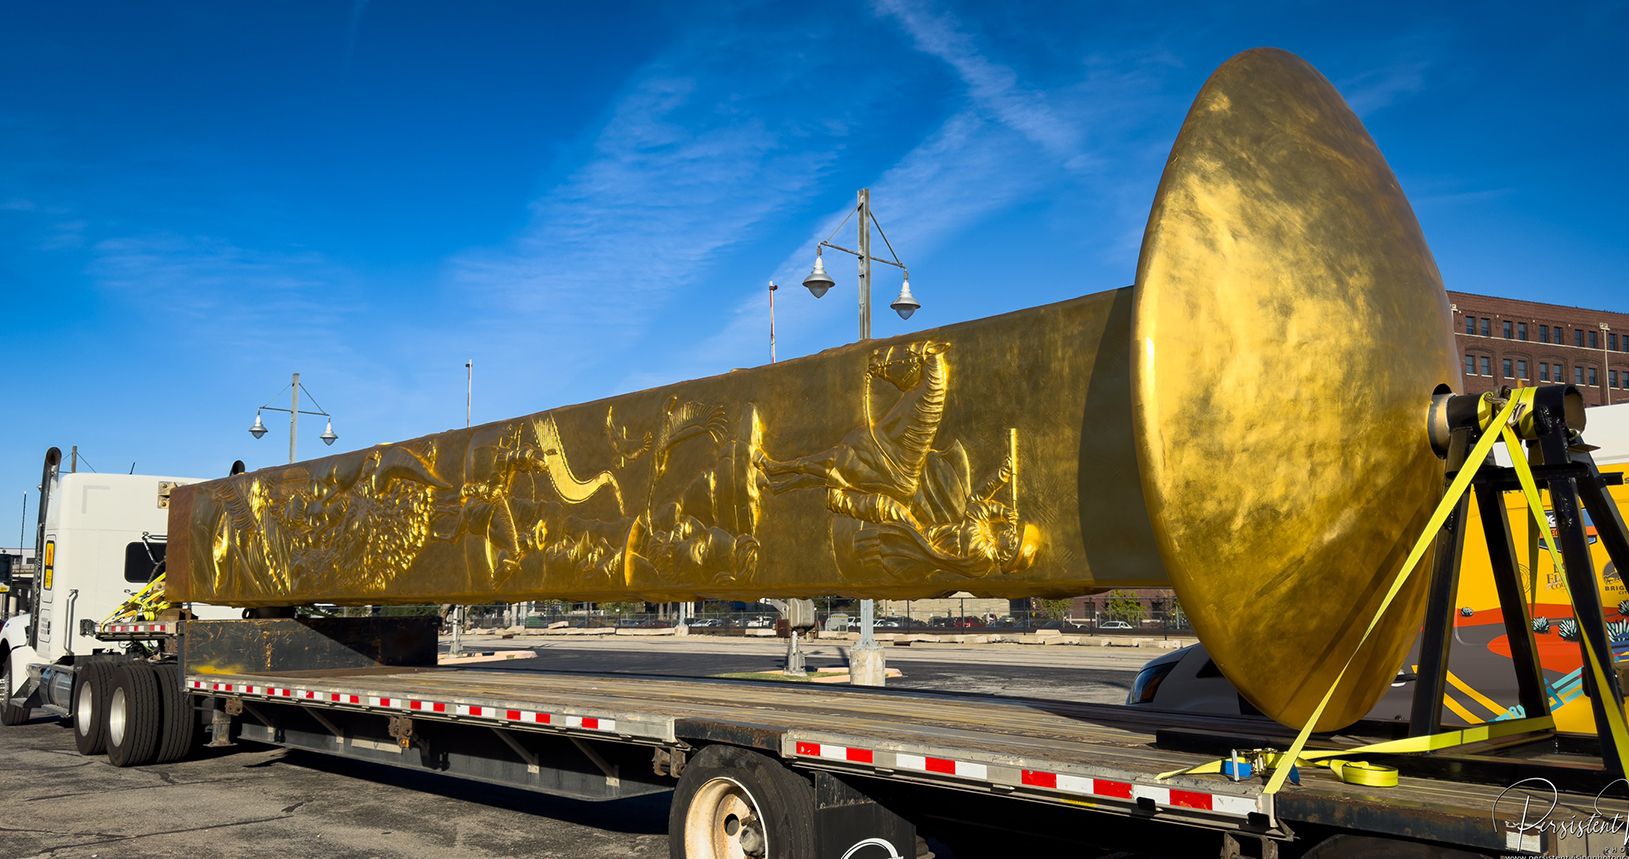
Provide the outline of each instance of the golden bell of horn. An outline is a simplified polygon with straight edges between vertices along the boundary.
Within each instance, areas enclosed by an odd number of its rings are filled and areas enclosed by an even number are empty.
[[[483,603],[544,599],[665,601],[837,595],[910,600],[963,590],[990,597],[1070,596],[1105,587],[1171,585],[1220,669],[1258,709],[1299,726],[1347,659],[1440,493],[1443,470],[1426,431],[1432,395],[1459,382],[1444,287],[1409,205],[1371,138],[1331,85],[1305,62],[1278,50],[1253,50],[1227,61],[1202,88],[1179,134],[1153,204],[1133,287],[399,443],[177,488],[171,502],[167,598],[232,605]],[[1354,661],[1319,726],[1333,728],[1360,718],[1388,686],[1420,624],[1425,576],[1415,576]],[[830,285],[818,259],[810,288]],[[382,470],[379,450],[400,467]]]

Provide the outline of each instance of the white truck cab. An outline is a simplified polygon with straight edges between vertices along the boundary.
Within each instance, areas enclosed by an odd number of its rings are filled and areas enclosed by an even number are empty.
[[[27,608],[0,625],[0,657],[6,680],[0,694],[8,698],[41,690],[40,701],[62,700],[48,688],[53,684],[71,686],[74,661],[115,647],[96,637],[97,626],[160,572],[165,557],[170,493],[176,486],[197,482],[205,478],[60,472],[49,453],[42,486],[38,569]],[[191,606],[196,617],[229,618],[239,614],[229,607]]]

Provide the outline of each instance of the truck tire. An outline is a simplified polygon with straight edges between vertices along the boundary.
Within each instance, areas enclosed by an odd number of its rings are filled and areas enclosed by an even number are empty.
[[[814,859],[816,848],[814,826],[814,790],[809,781],[770,757],[733,746],[709,746],[693,757],[686,766],[674,794],[669,823],[671,859],[716,859],[744,856],[754,859]]]
[[[27,721],[31,714],[29,708],[11,705],[10,700],[14,692],[14,686],[11,674],[11,661],[9,651],[0,660],[0,725],[9,726],[21,725]]]
[[[88,756],[104,753],[106,746],[107,724],[107,706],[115,665],[102,659],[85,663],[76,670],[71,701],[72,706],[71,719],[73,726],[76,747],[80,754]]]
[[[159,683],[161,720],[160,735],[154,763],[168,763],[183,759],[191,753],[197,741],[198,717],[192,706],[192,697],[182,686],[179,665],[158,665],[155,672]]]
[[[157,749],[161,724],[161,704],[158,678],[153,666],[146,662],[132,661],[117,666],[107,708],[107,751],[110,762],[119,767],[141,765],[152,762]]]

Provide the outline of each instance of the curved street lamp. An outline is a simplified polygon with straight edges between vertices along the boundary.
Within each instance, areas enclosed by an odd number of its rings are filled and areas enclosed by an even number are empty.
[[[881,226],[871,211],[869,189],[860,189],[858,193],[858,251],[832,243],[829,236],[817,245],[817,256],[811,273],[803,280],[803,284],[817,300],[836,284],[826,271],[823,262],[823,249],[829,248],[856,256],[859,262],[859,293],[860,339],[871,339],[870,297],[871,263],[875,261],[900,268],[904,276],[900,293],[889,306],[903,319],[909,319],[921,306],[911,293],[908,270],[899,259]],[[873,257],[870,250],[870,234],[874,225],[890,253],[890,258]],[[846,217],[833,231],[832,236],[848,222]]]
[[[268,403],[257,408],[255,421],[247,431],[257,440],[269,432],[262,419],[262,411],[287,412],[290,416],[289,445],[289,463],[295,462],[297,457],[297,435],[298,415],[303,414],[322,416],[327,419],[325,430],[319,437],[326,445],[331,446],[339,437],[333,430],[331,415],[321,408],[300,381],[300,373],[292,373],[291,387],[291,406],[287,408],[273,406]],[[300,396],[302,391],[311,402],[315,410],[300,410]]]

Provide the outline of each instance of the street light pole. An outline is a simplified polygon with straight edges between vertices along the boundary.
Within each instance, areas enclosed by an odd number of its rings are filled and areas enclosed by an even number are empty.
[[[298,417],[301,413],[325,417],[329,420],[323,433],[319,436],[325,445],[331,445],[339,437],[333,432],[331,415],[325,411],[312,399],[316,411],[302,411],[299,406],[301,394],[304,390],[300,380],[300,373],[296,372],[291,375],[291,406],[286,410],[290,415],[289,448],[289,464],[297,462],[297,441]],[[255,421],[248,430],[253,437],[259,439],[268,432],[262,421],[262,411],[286,411],[267,403],[257,408]]]
[[[297,371],[292,374],[289,443],[289,463],[297,462],[297,426],[299,410],[300,375]]]
[[[858,286],[859,338],[861,342],[871,339],[871,278],[873,257],[871,251],[871,230],[875,225],[888,249],[890,258],[877,261],[900,268],[904,276],[900,294],[890,305],[902,319],[908,319],[920,306],[910,292],[908,271],[891,246],[880,224],[876,223],[871,210],[869,188],[862,188],[857,193],[858,235],[857,249],[853,250],[832,244],[829,236],[817,246],[817,260],[811,273],[803,283],[818,300],[834,283],[824,269],[819,253],[826,247],[855,255],[858,260]],[[884,685],[886,673],[884,656],[874,637],[875,614],[874,600],[862,599],[860,603],[860,637],[850,654],[851,682],[860,685]],[[842,228],[841,223],[832,235]]]
[[[870,295],[871,279],[870,228],[871,222],[869,189],[863,188],[858,191],[859,234],[858,239],[858,256],[859,338],[862,342],[871,339],[871,304]]]
[[[776,363],[776,340],[774,307],[775,299],[775,293],[778,289],[778,284],[771,279],[768,283],[769,305],[769,341],[772,363]]]

